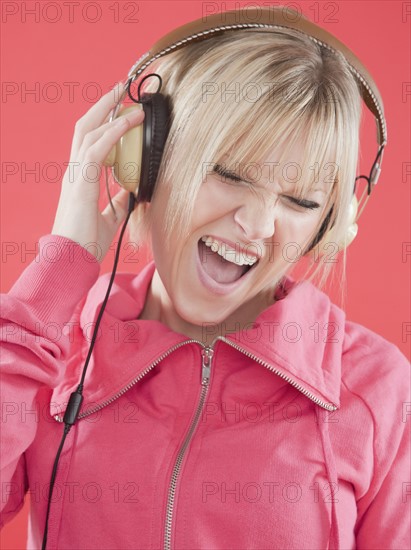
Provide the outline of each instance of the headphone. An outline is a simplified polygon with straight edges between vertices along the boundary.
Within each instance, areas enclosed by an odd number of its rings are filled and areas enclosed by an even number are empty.
[[[338,242],[333,236],[333,224],[329,228],[333,207],[328,213],[317,235],[307,248],[306,253],[310,252],[323,237],[328,229],[327,241],[337,243],[340,250],[348,246],[354,239],[358,231],[357,222],[380,175],[383,151],[387,141],[387,131],[382,99],[374,80],[356,55],[334,36],[290,8],[274,7],[249,7],[245,10],[234,10],[215,14],[194,21],[179,27],[163,37],[133,65],[128,74],[125,89],[112,113],[110,121],[135,109],[144,109],[145,117],[142,125],[128,131],[115,146],[104,163],[106,167],[111,166],[114,181],[135,195],[135,202],[151,202],[164,148],[169,130],[171,109],[169,98],[159,92],[140,94],[141,85],[146,78],[153,76],[159,77],[161,89],[161,77],[156,74],[146,75],[139,83],[137,101],[131,94],[130,86],[152,62],[191,43],[201,41],[228,31],[247,29],[269,32],[282,28],[297,30],[318,44],[345,58],[351,71],[359,86],[362,98],[376,120],[378,151],[369,175],[361,175],[356,178],[348,214],[347,228],[344,237]],[[367,185],[360,200],[362,206],[359,212],[359,203],[355,194],[357,179],[366,179]],[[118,111],[127,93],[135,105]],[[137,167],[134,175],[126,168],[131,166]],[[365,191],[367,195],[363,202]]]

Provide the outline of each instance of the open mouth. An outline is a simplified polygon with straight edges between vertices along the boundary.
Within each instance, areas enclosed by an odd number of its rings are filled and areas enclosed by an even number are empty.
[[[249,272],[254,269],[259,262],[256,257],[243,253],[238,249],[229,248],[225,243],[217,241],[211,237],[205,236],[198,241],[198,247],[200,263],[203,270],[213,282],[223,285],[230,285],[240,280]]]

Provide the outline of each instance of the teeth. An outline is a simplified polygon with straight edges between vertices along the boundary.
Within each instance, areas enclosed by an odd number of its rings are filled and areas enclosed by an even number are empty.
[[[241,258],[239,251],[228,248],[225,243],[220,243],[216,241],[211,237],[207,236],[203,236],[201,239],[205,244],[208,247],[214,252],[216,252],[226,260],[240,266],[245,265],[253,266],[257,262],[257,258],[251,258],[245,254],[241,254]]]

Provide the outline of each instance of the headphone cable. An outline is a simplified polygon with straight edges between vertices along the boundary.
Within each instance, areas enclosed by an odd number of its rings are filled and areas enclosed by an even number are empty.
[[[128,212],[120,233],[114,261],[113,268],[108,287],[96,321],[87,357],[84,365],[80,382],[75,392],[70,395],[69,401],[63,418],[64,426],[64,430],[62,438],[54,461],[49,490],[46,518],[42,546],[42,550],[46,550],[48,531],[48,526],[52,495],[60,456],[67,436],[72,426],[76,422],[83,399],[83,390],[85,377],[96,339],[97,334],[113,283],[117,268],[120,252],[121,245],[125,230],[131,214],[134,209],[136,200],[134,194],[129,193]]]

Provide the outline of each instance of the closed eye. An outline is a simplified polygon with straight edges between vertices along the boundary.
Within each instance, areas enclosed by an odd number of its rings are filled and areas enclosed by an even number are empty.
[[[215,164],[213,171],[219,175],[224,179],[227,179],[232,181],[250,183],[243,179],[232,171],[226,170],[220,165],[219,164]]]
[[[213,171],[219,175],[225,180],[229,180],[237,182],[247,183],[251,184],[252,183],[243,179],[235,173],[231,171],[223,169],[222,165],[215,164]],[[287,199],[298,206],[310,210],[319,208],[321,205],[316,202],[303,199],[299,199],[290,196],[286,196]]]
[[[304,199],[297,199],[293,197],[287,196],[286,198],[295,204],[303,208],[310,209],[316,209],[320,207],[320,204],[317,203],[313,201],[309,201]]]

